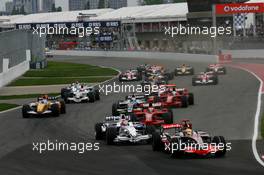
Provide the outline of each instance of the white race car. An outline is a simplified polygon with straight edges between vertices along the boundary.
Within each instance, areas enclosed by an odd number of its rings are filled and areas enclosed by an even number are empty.
[[[69,86],[65,88],[61,89],[61,96],[65,101],[67,103],[74,102],[78,103],[83,102],[93,102],[96,100],[100,100],[100,95],[99,90],[98,90],[93,87],[89,86],[85,84],[75,83],[74,83]]]
[[[138,81],[142,80],[142,74],[136,70],[128,70],[124,72],[119,75],[119,80],[120,82],[125,81]]]
[[[217,85],[218,83],[218,76],[213,72],[201,72],[201,73],[197,75],[192,78],[192,84],[193,86],[200,85]]]
[[[122,118],[122,116],[114,116],[106,117],[104,122],[102,123],[97,123],[95,126],[95,136],[96,140],[101,140],[105,138],[107,143],[107,144],[111,145],[117,143],[124,143],[126,142],[131,143],[135,143],[144,142],[149,143],[151,140],[151,134],[153,133],[149,132],[154,130],[152,129],[151,129],[147,126],[141,123],[137,122],[131,122],[130,120],[130,116],[126,116],[124,114]]]

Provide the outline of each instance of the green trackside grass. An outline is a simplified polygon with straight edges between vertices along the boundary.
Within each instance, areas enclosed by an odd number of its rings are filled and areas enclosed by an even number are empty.
[[[44,94],[25,94],[23,95],[8,95],[0,96],[0,100],[4,100],[19,99],[34,98],[40,97],[40,96]],[[49,93],[48,96],[56,96],[60,95],[60,93]]]
[[[31,70],[27,72],[22,76],[27,77],[78,77],[97,76],[113,76],[118,74],[118,72],[110,68],[103,68],[96,66],[83,64],[71,63],[48,61],[48,65],[47,68],[40,70]]]
[[[109,79],[109,77],[100,77],[82,78],[72,78],[63,77],[59,78],[37,78],[25,79],[21,78],[15,81],[8,85],[11,86],[26,86],[43,85],[54,85],[65,84],[69,84],[78,81],[84,83],[95,83],[104,81]]]
[[[91,65],[71,63],[51,61],[48,61],[48,65],[47,68],[38,70],[30,70],[26,72],[23,76],[9,84],[9,86],[22,86],[45,85],[49,85],[68,84],[77,81],[85,83],[96,83],[104,81],[109,79],[113,76],[117,75],[118,73],[117,71],[110,68],[104,68],[96,66]]]
[[[19,106],[15,104],[14,104],[0,103],[0,112],[3,111],[17,107]]]

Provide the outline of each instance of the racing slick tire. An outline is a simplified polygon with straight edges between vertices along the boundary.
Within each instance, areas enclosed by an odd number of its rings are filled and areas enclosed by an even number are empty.
[[[152,132],[152,150],[155,151],[162,151],[164,149],[164,145],[161,140],[160,134],[158,132],[154,132],[153,134]]]
[[[171,141],[171,145],[173,145],[173,148],[170,148],[174,150],[172,151],[168,150],[166,151],[170,151],[172,159],[173,158],[181,158],[184,154],[184,152],[179,149],[180,145],[180,141],[179,138],[173,138]],[[175,146],[176,144],[177,148],[175,150]]]
[[[182,103],[181,107],[183,108],[187,108],[188,106],[188,97],[186,96],[181,96],[181,103]]]
[[[58,117],[60,115],[60,111],[59,106],[58,104],[52,104],[51,107],[52,114],[54,117]]]
[[[168,124],[172,124],[173,122],[173,113],[171,109],[169,109],[167,113],[163,114],[162,113],[162,117],[164,121],[164,123]]]
[[[151,125],[147,125],[146,128],[146,134],[153,134],[154,133],[156,129],[155,130],[155,126]]]
[[[31,109],[29,105],[23,105],[22,110],[22,114],[23,118],[28,118],[29,116],[28,111],[32,110]]]
[[[141,81],[142,79],[142,73],[138,73],[137,77],[137,81]]]
[[[190,74],[188,75],[194,75],[194,68],[191,68],[190,70]]]
[[[60,105],[60,112],[61,114],[65,114],[66,112],[66,105],[64,100],[61,100],[60,103],[61,107]]]
[[[194,105],[194,94],[193,93],[189,93],[188,100],[188,104],[190,105]]]
[[[122,77],[122,75],[119,75],[119,82],[123,82]]]
[[[212,144],[213,143],[217,145],[221,144],[225,146],[224,147],[223,150],[220,150],[215,153],[215,158],[219,158],[225,156],[226,152],[226,142],[224,137],[222,136],[214,136],[212,140]]]
[[[95,93],[91,92],[87,94],[87,95],[89,99],[88,101],[91,103],[94,103],[95,101]]]
[[[98,89],[96,89],[95,92],[95,100],[100,100],[100,93]]]
[[[192,78],[192,86],[196,86],[197,85],[196,82],[196,78]]]
[[[117,136],[117,129],[113,127],[109,127],[108,129],[107,127],[106,136],[106,143],[109,145],[113,145],[114,144],[114,140]]]
[[[70,101],[68,99],[69,95],[70,97],[71,91],[65,88],[62,88],[61,91],[61,98],[64,99],[65,103],[70,103]]]
[[[103,131],[102,133],[102,129],[103,123],[96,123],[95,126],[95,139],[98,140],[102,140],[104,136]]]
[[[133,113],[131,113],[130,115],[129,113],[130,119],[132,122],[139,122],[139,120],[135,114]]]
[[[213,83],[211,84],[216,85],[218,84],[218,77],[216,76],[214,77],[213,78]]]
[[[227,74],[225,73],[227,72],[225,66],[223,69],[223,74]]]
[[[112,108],[112,114],[113,116],[117,116],[120,115],[118,111],[117,112],[118,104],[117,103],[113,103]]]

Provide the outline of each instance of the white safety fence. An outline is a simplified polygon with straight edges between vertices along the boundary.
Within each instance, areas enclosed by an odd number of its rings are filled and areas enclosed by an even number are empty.
[[[102,57],[109,57],[130,58],[137,58],[158,59],[162,59],[173,60],[191,62],[197,62],[216,63],[218,60],[218,56],[216,55],[195,54],[176,53],[168,52],[153,52],[133,51],[84,51],[64,50],[54,50],[50,52],[54,55],[61,56],[81,56]]]
[[[22,75],[27,71],[29,70],[30,66],[31,55],[30,50],[26,50],[26,60],[18,64],[17,65],[10,68],[9,69],[9,65],[10,61],[9,58],[5,58],[4,57],[2,66],[3,66],[2,70],[3,70],[0,74],[0,88],[6,85],[15,79]]]

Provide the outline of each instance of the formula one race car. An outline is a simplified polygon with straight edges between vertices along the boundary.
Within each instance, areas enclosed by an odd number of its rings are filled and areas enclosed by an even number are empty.
[[[173,123],[173,113],[171,109],[163,108],[161,107],[161,103],[146,103],[148,104],[143,104],[144,109],[141,111],[137,111],[132,114],[131,115],[131,120],[133,121],[137,121],[143,123],[147,125],[159,126],[162,124],[166,123],[168,124]]]
[[[78,103],[83,102],[95,102],[95,100],[100,100],[100,95],[99,90],[94,88],[95,87],[88,86],[85,84],[78,83],[74,83],[69,86],[61,89],[61,96],[65,101],[67,103],[74,102]]]
[[[151,138],[151,134],[153,134],[148,131],[151,131],[148,126],[138,122],[134,122],[130,121],[130,116],[121,115],[119,116],[114,116],[106,117],[104,122],[95,124],[95,136],[96,140],[101,140],[105,138],[108,145],[111,145],[117,143],[122,143],[126,142],[135,143],[144,142],[149,143]]]
[[[192,78],[192,84],[193,86],[200,85],[217,85],[218,83],[218,76],[213,72],[201,72],[201,73],[197,75]]]
[[[112,115],[128,114],[137,111],[141,111],[143,109],[142,104],[145,103],[146,103],[145,97],[144,95],[140,95],[134,94],[126,97],[126,100],[122,101],[119,101],[115,103],[113,103],[112,108]]]
[[[27,118],[33,116],[40,116],[49,115],[57,117],[58,116],[61,114],[65,114],[66,113],[66,109],[65,102],[54,97],[48,97],[46,94],[45,96],[38,98],[36,102],[28,103],[30,104],[23,105],[22,110],[22,112],[23,118]]]
[[[135,70],[128,70],[124,72],[119,75],[119,80],[120,82],[125,81],[138,81],[142,80],[142,75],[139,71]]]
[[[211,71],[217,74],[226,74],[226,68],[223,66],[219,64],[213,64],[209,65],[206,69],[206,72],[210,72]]]
[[[145,71],[145,77],[149,78],[152,77],[162,77],[163,79],[169,81],[167,80],[172,80],[174,77],[174,70],[173,72],[169,72],[169,70],[166,70],[164,67],[156,65],[152,65],[152,66],[147,67]]]
[[[168,85],[163,85],[159,86],[159,91],[155,93],[153,93],[153,95],[148,97],[147,101],[150,102],[161,102],[163,107],[188,107],[188,105],[193,105],[194,103],[194,97],[193,93],[189,93],[187,89],[185,88],[176,88],[178,87],[174,84],[166,84]]]
[[[194,73],[194,68],[190,66],[184,64],[181,66],[176,68],[175,71],[175,76],[188,75],[193,75]]]
[[[166,152],[170,154],[174,157],[184,157],[182,156],[191,157],[189,156],[196,157],[222,157],[226,154],[227,146],[226,142],[223,136],[216,136],[212,137],[207,133],[203,131],[196,131],[192,130],[192,125],[189,120],[183,120],[181,124],[170,124],[162,125],[159,132],[153,132],[152,138],[153,140],[152,147],[153,151],[162,151]]]

